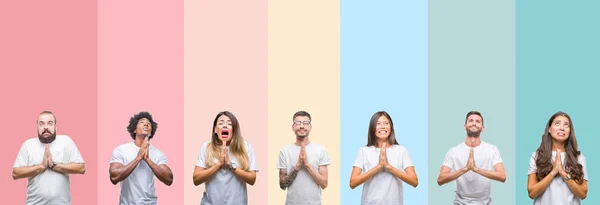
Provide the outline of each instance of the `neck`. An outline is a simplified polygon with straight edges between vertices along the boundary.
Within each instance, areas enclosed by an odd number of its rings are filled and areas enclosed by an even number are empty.
[[[562,152],[567,150],[565,150],[566,146],[566,143],[564,141],[562,142],[557,141],[553,140],[552,150],[556,151],[556,150],[560,149],[561,151]]]
[[[390,147],[391,146],[388,139],[384,139],[378,138],[376,140],[377,144],[375,145],[377,148],[381,148],[382,144],[385,143],[386,143],[386,147]]]
[[[136,135],[136,139],[135,139],[134,143],[137,147],[141,147],[142,144],[146,137],[144,136]]]
[[[471,137],[467,136],[465,142],[466,145],[470,147],[476,147],[480,145],[481,144],[481,140],[479,136],[473,137]]]
[[[302,138],[296,138],[296,140],[295,144],[299,146],[304,143],[304,145],[308,145],[310,142],[309,138],[307,137],[309,136]]]

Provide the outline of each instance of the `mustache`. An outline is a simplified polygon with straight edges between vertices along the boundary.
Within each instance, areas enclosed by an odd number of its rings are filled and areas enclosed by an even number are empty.
[[[47,129],[43,129],[45,130],[41,133],[43,134],[48,133],[49,134],[53,134]]]

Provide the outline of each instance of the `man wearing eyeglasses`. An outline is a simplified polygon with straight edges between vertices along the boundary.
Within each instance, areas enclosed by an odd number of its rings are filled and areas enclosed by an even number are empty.
[[[311,117],[309,113],[305,111],[299,111],[294,114],[292,128],[296,136],[296,142],[283,148],[280,152],[277,167],[280,170],[279,175],[280,188],[283,190],[288,189],[286,201],[286,205],[321,205],[321,189],[326,189],[328,182],[328,173],[327,166],[331,164],[331,160],[327,152],[324,147],[309,140],[309,134],[312,128],[311,121]]]

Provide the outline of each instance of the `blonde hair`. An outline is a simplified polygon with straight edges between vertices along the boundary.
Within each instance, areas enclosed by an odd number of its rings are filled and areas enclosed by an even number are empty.
[[[211,131],[212,135],[211,140],[207,148],[207,164],[209,168],[216,164],[217,159],[219,158],[222,151],[222,143],[218,136],[214,131],[215,126],[216,128],[218,118],[223,115],[228,116],[231,120],[233,129],[232,138],[230,144],[230,151],[232,155],[236,158],[239,164],[238,168],[248,171],[249,167],[249,160],[247,155],[243,137],[241,136],[241,132],[239,124],[236,118],[232,113],[227,111],[223,111],[218,114],[214,120],[213,127]]]

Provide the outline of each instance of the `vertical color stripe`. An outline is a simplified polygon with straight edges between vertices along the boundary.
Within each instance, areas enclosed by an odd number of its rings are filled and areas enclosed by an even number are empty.
[[[173,185],[168,187],[155,178],[156,193],[160,204],[183,204],[183,191],[184,183],[189,183],[190,176],[183,176],[183,34],[183,1],[160,1],[156,2],[138,1],[100,1],[98,5],[98,109],[98,139],[98,168],[99,204],[114,204],[119,202],[119,185],[114,185],[110,182],[108,170],[112,152],[118,145],[133,141],[126,129],[130,117],[141,111],[149,111],[159,126],[151,143],[165,154],[168,159],[168,164],[174,175]]]
[[[28,139],[37,137],[36,121],[40,112],[47,110],[52,111],[57,119],[57,134],[68,134],[76,144],[86,164],[87,172],[83,175],[70,175],[72,204],[96,204],[97,195],[96,180],[98,174],[96,170],[97,108],[97,63],[96,59],[97,53],[96,35],[97,31],[96,1],[35,2],[13,1],[9,0],[0,2],[0,66],[0,91],[2,99],[0,110],[3,115],[0,122],[3,126],[3,149],[0,160],[4,174],[0,179],[3,189],[3,204],[25,204],[28,179],[13,180],[9,175],[22,144]]]
[[[427,36],[427,1],[411,2],[398,2],[392,1],[376,2],[342,1],[341,7],[341,164],[340,185],[341,189],[340,204],[360,204],[363,185],[351,190],[349,184],[350,176],[359,147],[366,145],[370,118],[376,112],[382,110],[390,114],[394,123],[395,135],[400,145],[406,147],[414,164],[419,181],[417,189],[405,183],[403,189],[404,204],[427,204],[427,165]]]
[[[210,141],[215,116],[220,112],[226,110],[232,112],[239,121],[242,137],[252,145],[259,169],[257,174],[256,183],[252,186],[248,185],[248,204],[267,204],[268,173],[276,172],[267,162],[267,1],[211,1],[207,0],[199,1],[185,0],[185,6],[185,100],[185,125],[184,174],[182,178],[185,188],[185,204],[199,204],[205,187],[205,183],[195,187],[192,180],[193,172],[200,149],[203,143]]]
[[[466,135],[464,127],[466,113],[472,110],[479,110],[483,115],[485,129],[480,136],[483,141],[497,146],[503,158],[507,178],[505,183],[492,181],[491,196],[494,204],[514,204],[515,164],[514,160],[515,146],[515,53],[514,49],[515,41],[514,33],[515,29],[514,1],[471,1],[453,2],[437,0],[429,0],[429,7],[429,164],[429,204],[450,204],[454,198],[456,185],[453,181],[440,187],[436,182],[443,159],[448,149],[465,141]]]
[[[279,151],[285,146],[295,142],[295,136],[292,130],[292,118],[294,113],[299,110],[307,110],[312,116],[312,130],[309,137],[311,141],[323,145],[330,154],[333,164],[328,167],[328,186],[322,193],[322,204],[339,204],[339,178],[336,176],[340,168],[339,146],[340,148],[339,136],[340,121],[339,114],[339,95],[340,91],[339,70],[339,1],[286,1],[270,0],[269,4],[268,17],[269,54],[268,87],[268,147],[269,159],[266,168],[272,170],[268,175],[269,186],[268,190],[269,204],[284,204],[286,196],[286,191],[281,190],[278,185],[278,171],[276,167]]]
[[[516,46],[517,56],[516,102],[517,114],[517,131],[516,176],[517,204],[533,203],[526,190],[527,186],[527,172],[531,155],[539,147],[546,123],[555,112],[563,111],[569,114],[572,119],[580,151],[587,159],[587,171],[589,178],[587,198],[581,202],[584,204],[600,204],[597,188],[600,184],[595,178],[600,171],[597,162],[600,155],[600,150],[596,148],[598,142],[597,133],[600,98],[597,97],[598,80],[600,64],[598,60],[600,43],[600,28],[596,25],[600,15],[597,11],[600,5],[597,1],[562,3],[538,1],[520,1],[517,5],[517,42]]]

